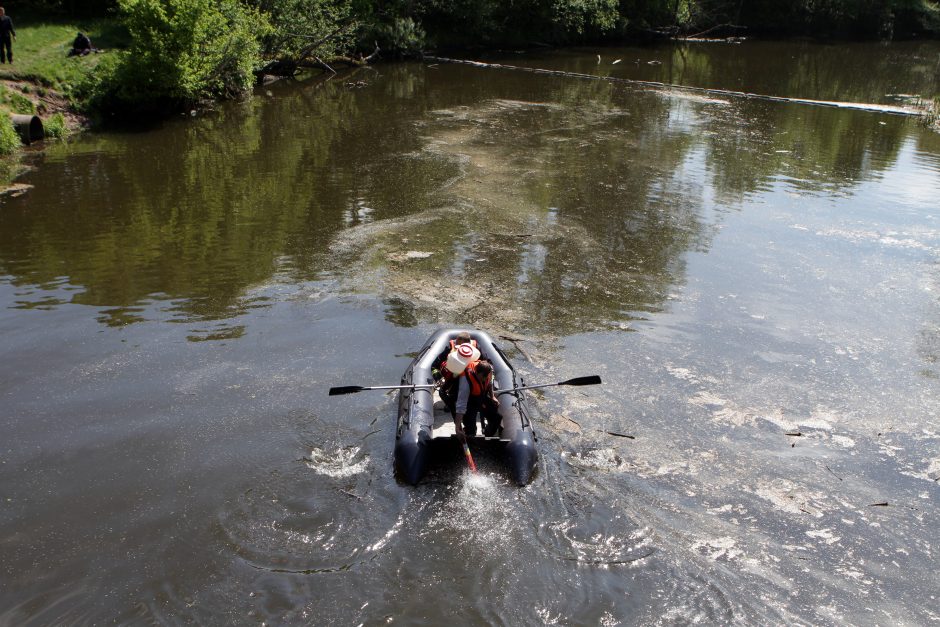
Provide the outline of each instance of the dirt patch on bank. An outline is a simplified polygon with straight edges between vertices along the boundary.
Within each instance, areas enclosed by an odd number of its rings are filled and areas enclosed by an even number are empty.
[[[60,114],[65,118],[66,129],[68,133],[76,132],[88,127],[89,123],[88,118],[74,111],[71,107],[68,99],[53,90],[29,81],[4,79],[0,81],[0,85],[10,93],[23,98],[31,102],[34,108],[34,113],[43,120],[55,114]]]

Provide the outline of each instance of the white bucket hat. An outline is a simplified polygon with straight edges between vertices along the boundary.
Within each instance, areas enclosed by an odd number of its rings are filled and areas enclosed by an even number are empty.
[[[456,346],[449,354],[446,363],[447,368],[452,374],[457,375],[461,374],[469,364],[480,359],[480,351],[474,346],[468,343]]]

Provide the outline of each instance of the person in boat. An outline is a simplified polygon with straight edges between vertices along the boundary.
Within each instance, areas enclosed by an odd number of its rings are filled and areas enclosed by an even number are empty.
[[[468,363],[478,360],[481,356],[477,343],[467,331],[463,331],[450,341],[448,347],[438,355],[434,362],[435,365],[432,369],[432,375],[439,386],[439,393],[442,400],[453,415],[457,394],[457,379]],[[465,355],[460,355],[460,347],[465,345],[469,347],[469,353],[463,348]]]
[[[487,359],[480,359],[467,365],[457,380],[457,396],[453,412],[456,432],[459,439],[465,443],[467,436],[475,436],[477,431],[476,418],[479,413],[484,435],[488,437],[495,435],[501,425],[501,417],[498,411],[499,401],[494,392],[493,385],[493,366]]]
[[[432,370],[432,374],[437,381],[443,380],[450,381],[454,380],[454,376],[447,366],[447,357],[459,346],[463,344],[469,344],[474,348],[478,349],[477,342],[473,340],[469,332],[462,330],[455,338],[450,340],[448,347],[435,358]]]

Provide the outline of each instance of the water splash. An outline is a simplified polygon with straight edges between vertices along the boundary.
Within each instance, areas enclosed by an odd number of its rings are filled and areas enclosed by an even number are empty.
[[[518,509],[509,495],[514,493],[507,490],[507,484],[501,482],[499,476],[481,472],[471,473],[468,469],[449,489],[447,498],[435,502],[435,509],[425,530],[427,534],[459,537],[465,546],[487,547],[487,551],[511,552],[514,548],[516,534],[520,526]]]
[[[577,452],[562,452],[562,458],[572,466],[584,470],[590,470],[616,472],[626,472],[631,468],[631,464],[622,458],[616,449],[607,447],[589,449]]]
[[[477,492],[481,493],[492,492],[495,490],[496,484],[493,477],[477,472],[468,473],[464,478],[463,485],[468,492]]]
[[[357,460],[362,448],[355,446],[341,448],[335,451],[329,451],[319,448],[314,448],[311,452],[310,457],[305,459],[306,465],[318,473],[336,478],[348,477],[364,472],[368,466],[370,459],[367,455]]]

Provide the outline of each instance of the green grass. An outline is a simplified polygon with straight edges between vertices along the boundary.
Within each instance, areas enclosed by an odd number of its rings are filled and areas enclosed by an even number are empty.
[[[36,113],[39,100],[51,96],[54,110],[69,102],[73,108],[81,107],[82,90],[87,91],[97,66],[115,55],[110,51],[127,46],[127,37],[115,20],[101,19],[86,23],[69,21],[36,20],[16,19],[17,38],[13,43],[14,63],[0,65],[0,188],[6,184],[21,171],[18,156],[20,140],[10,123],[9,115],[15,113]],[[72,43],[79,30],[90,36],[94,45],[106,52],[79,57],[67,57]],[[48,110],[43,116],[46,133],[50,137],[62,137],[67,133],[65,118],[60,112],[50,114]]]
[[[0,106],[12,113],[21,114],[31,114],[35,112],[35,106],[32,101],[23,94],[29,92],[29,90],[21,92],[11,88],[0,85]]]
[[[17,22],[17,39],[13,43],[14,63],[0,65],[0,79],[29,81],[37,84],[37,90],[41,87],[50,88],[69,98],[72,92],[94,69],[108,53],[108,47],[122,44],[115,22],[106,20],[98,20],[93,23],[83,24],[62,22],[28,23]],[[90,36],[95,46],[107,49],[104,53],[87,55],[83,57],[67,57],[72,43],[78,31],[84,32]]]

